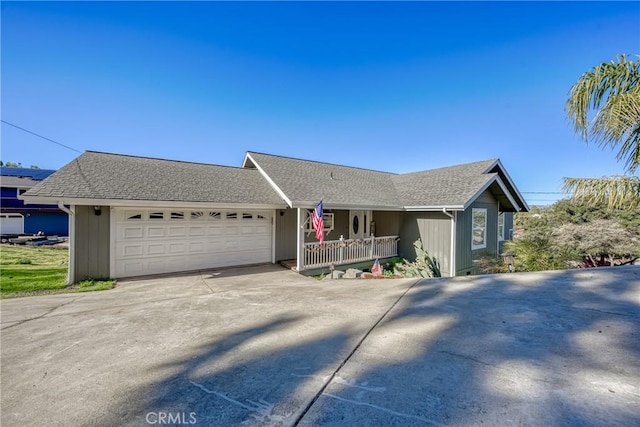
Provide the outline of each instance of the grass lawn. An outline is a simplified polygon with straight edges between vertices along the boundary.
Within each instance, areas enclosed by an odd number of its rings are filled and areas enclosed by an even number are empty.
[[[34,247],[28,246],[10,246],[2,245],[0,249],[0,294],[2,298],[42,294],[76,292],[110,289],[115,286],[115,280],[86,280],[71,286],[66,286],[66,279],[68,263],[68,249]]]

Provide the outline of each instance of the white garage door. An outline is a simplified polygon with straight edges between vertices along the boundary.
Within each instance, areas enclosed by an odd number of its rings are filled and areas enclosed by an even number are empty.
[[[23,234],[24,228],[24,220],[22,214],[0,214],[0,234]]]
[[[115,251],[115,277],[125,277],[174,272],[267,262],[271,262],[272,248],[272,211],[167,209],[132,209],[116,208],[113,217],[116,222]]]

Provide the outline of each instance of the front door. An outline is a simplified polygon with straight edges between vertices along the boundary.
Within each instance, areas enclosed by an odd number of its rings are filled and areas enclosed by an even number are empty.
[[[350,229],[349,238],[352,239],[361,239],[369,237],[370,231],[371,211],[361,210],[351,210],[350,213],[349,231]]]

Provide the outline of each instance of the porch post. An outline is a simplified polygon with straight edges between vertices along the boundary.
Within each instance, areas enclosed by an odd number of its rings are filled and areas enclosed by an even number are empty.
[[[298,272],[302,271],[304,268],[304,225],[306,218],[306,210],[297,207],[297,235],[296,254],[297,252],[296,261],[296,268]]]
[[[369,258],[372,259],[373,259],[374,247],[374,237],[373,233],[371,233],[370,238],[370,249]]]

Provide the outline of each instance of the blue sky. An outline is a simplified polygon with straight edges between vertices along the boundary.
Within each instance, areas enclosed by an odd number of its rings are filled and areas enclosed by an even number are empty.
[[[623,165],[615,161],[615,153],[578,140],[566,120],[563,106],[571,85],[588,69],[621,53],[640,54],[640,2],[418,2],[396,3],[368,2],[278,3],[158,2],[1,2],[2,119],[75,148],[237,166],[249,150],[395,172],[406,172],[499,157],[530,204],[543,204],[562,196],[528,192],[558,192],[564,176],[588,177],[623,173]],[[1,160],[55,169],[71,161],[78,154],[2,123]]]

